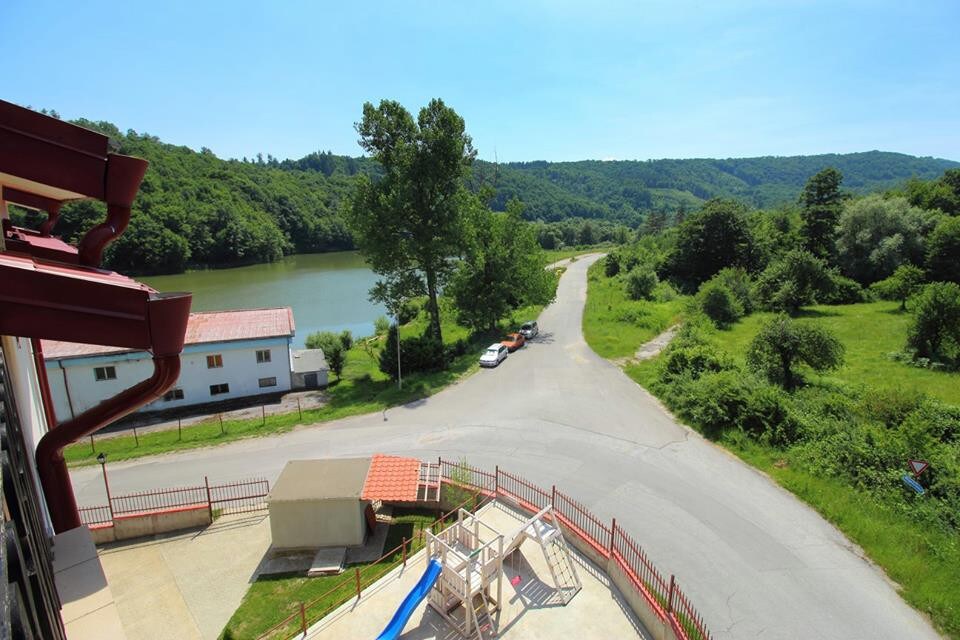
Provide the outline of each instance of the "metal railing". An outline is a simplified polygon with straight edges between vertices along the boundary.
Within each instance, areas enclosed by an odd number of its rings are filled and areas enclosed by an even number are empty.
[[[204,507],[210,510],[211,515],[221,515],[261,511],[267,508],[265,500],[269,492],[269,482],[261,477],[231,483],[212,485],[204,477],[204,485],[170,488],[110,496],[109,504],[79,508],[81,523],[93,527],[109,525],[118,517],[164,512],[178,509]]]

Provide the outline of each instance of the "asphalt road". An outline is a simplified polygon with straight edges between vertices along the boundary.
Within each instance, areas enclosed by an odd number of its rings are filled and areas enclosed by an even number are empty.
[[[560,281],[557,301],[540,315],[541,335],[495,369],[482,371],[432,397],[379,414],[356,417],[272,437],[242,441],[218,447],[109,465],[111,489],[115,492],[202,482],[204,474],[217,482],[261,474],[273,481],[289,459],[369,455],[376,452],[459,459],[483,466],[499,465],[545,487],[555,484],[603,518],[617,517],[618,525],[630,531],[665,574],[674,573],[717,638],[815,638],[855,640],[938,638],[928,621],[901,600],[892,585],[833,526],[761,474],[675,421],[653,398],[610,363],[593,353],[583,340],[580,325],[586,293],[586,269],[597,256],[574,261]],[[80,505],[104,502],[100,468],[89,467],[71,472]]]

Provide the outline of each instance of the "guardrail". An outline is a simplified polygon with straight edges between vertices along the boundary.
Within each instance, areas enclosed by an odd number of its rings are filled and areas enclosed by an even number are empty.
[[[161,513],[180,508],[206,506],[212,518],[215,509],[222,514],[241,513],[266,510],[265,499],[270,490],[267,479],[256,478],[230,483],[211,485],[205,477],[204,485],[169,488],[110,496],[108,504],[79,508],[81,523],[91,527],[111,526],[115,518],[132,514],[141,514]]]

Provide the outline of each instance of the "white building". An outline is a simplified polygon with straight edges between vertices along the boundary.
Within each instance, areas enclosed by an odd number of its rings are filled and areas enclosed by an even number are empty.
[[[181,371],[177,383],[160,399],[143,407],[140,411],[155,411],[259,395],[290,391],[292,363],[290,347],[295,331],[292,309],[280,308],[193,313],[190,317],[181,358]],[[154,372],[150,353],[100,346],[43,340],[42,348],[57,419],[63,422],[147,378]]]

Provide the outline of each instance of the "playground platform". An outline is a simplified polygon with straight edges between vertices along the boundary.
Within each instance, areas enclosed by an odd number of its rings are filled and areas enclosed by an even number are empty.
[[[502,608],[492,616],[499,633],[493,635],[491,625],[481,629],[483,638],[508,638],[512,640],[540,640],[546,638],[651,638],[604,573],[574,550],[570,551],[582,588],[567,604],[563,605],[564,595],[555,588],[542,548],[532,540],[526,540],[503,563],[504,574]],[[428,559],[424,550],[409,559],[406,566],[397,568],[365,591],[359,600],[351,600],[311,627],[305,637],[317,640],[331,640],[339,638],[376,638],[391,619],[400,604],[425,572]],[[400,637],[404,640],[454,640],[463,636],[434,609],[423,602],[414,612]],[[482,523],[502,532],[516,530],[529,516],[499,502],[491,502],[476,513]]]

